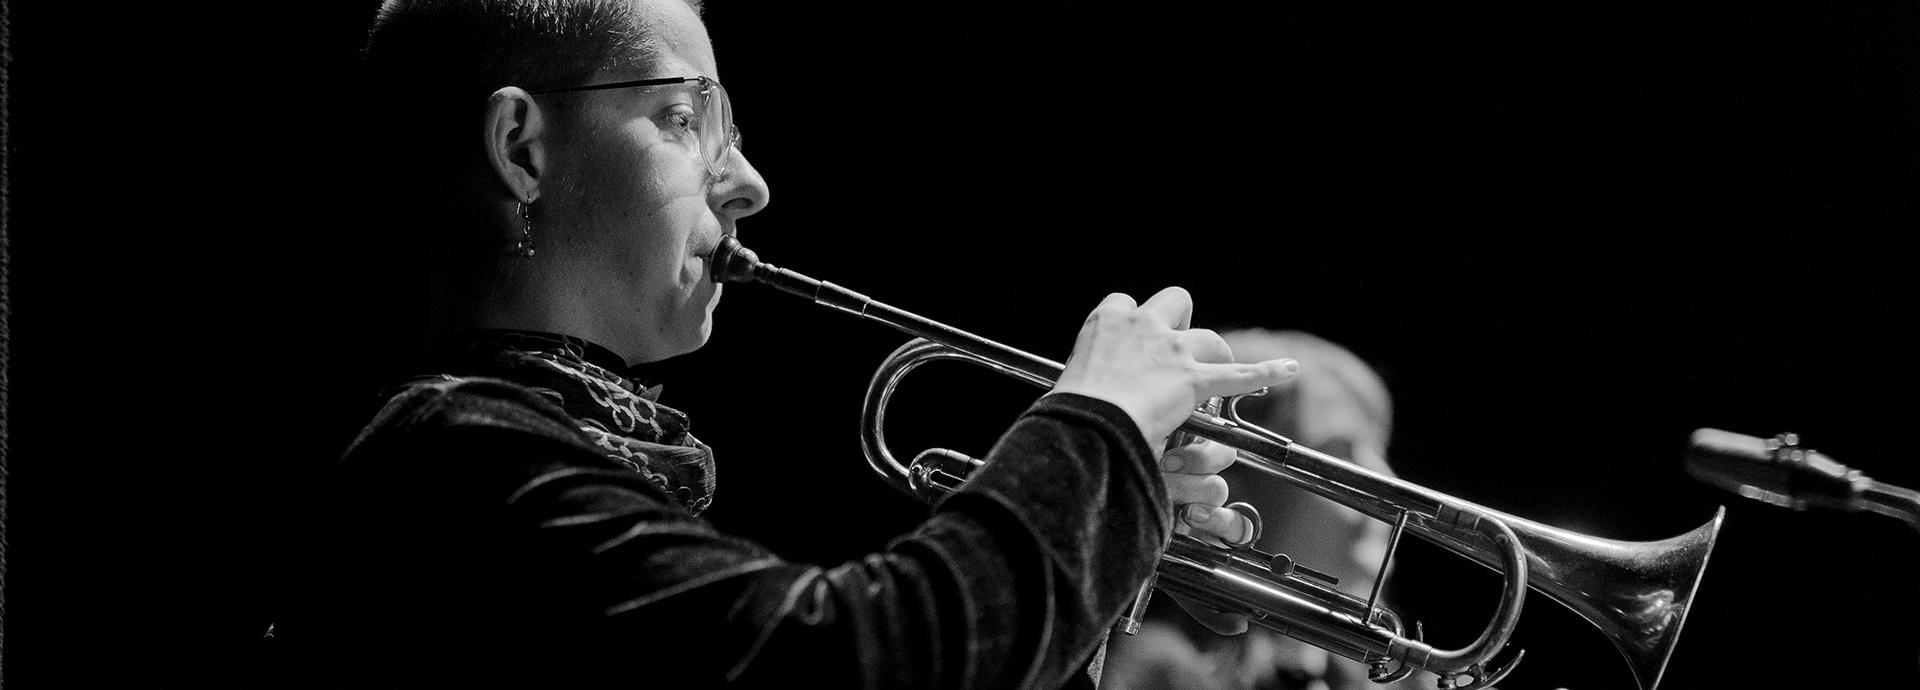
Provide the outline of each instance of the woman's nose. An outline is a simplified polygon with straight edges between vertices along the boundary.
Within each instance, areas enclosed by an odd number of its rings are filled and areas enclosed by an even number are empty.
[[[731,158],[726,173],[713,187],[710,193],[710,202],[716,214],[727,220],[735,220],[753,215],[763,209],[770,202],[770,190],[767,183],[743,152],[736,148],[730,152]]]

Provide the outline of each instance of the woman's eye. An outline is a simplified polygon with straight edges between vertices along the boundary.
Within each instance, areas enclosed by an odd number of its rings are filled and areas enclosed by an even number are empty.
[[[693,112],[685,110],[673,110],[666,115],[665,120],[676,135],[683,135],[692,136],[698,133],[699,119]]]

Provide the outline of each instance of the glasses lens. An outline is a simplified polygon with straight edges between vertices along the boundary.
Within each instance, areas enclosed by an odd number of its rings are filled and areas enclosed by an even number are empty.
[[[709,171],[716,176],[724,175],[731,154],[733,125],[730,102],[724,89],[719,83],[708,81],[703,93],[706,99],[705,118],[700,136],[701,149]]]

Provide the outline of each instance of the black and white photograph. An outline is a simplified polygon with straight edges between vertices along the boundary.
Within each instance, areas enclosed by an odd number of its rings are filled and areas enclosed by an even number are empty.
[[[4,428],[0,683],[19,688],[1001,688],[1133,690],[1920,688],[1920,370],[1920,4],[1615,0],[1540,3],[614,0],[337,0],[326,3],[10,3],[4,7]]]

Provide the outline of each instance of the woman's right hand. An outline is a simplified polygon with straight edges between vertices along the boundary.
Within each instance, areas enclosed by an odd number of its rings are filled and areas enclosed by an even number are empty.
[[[1142,304],[1119,292],[1107,296],[1086,319],[1063,372],[1051,392],[1080,394],[1107,401],[1121,408],[1135,421],[1149,446],[1160,454],[1169,437],[1201,402],[1213,397],[1242,394],[1287,381],[1297,370],[1297,363],[1286,358],[1254,363],[1234,363],[1229,345],[1215,331],[1189,328],[1193,304],[1187,290],[1169,286]]]

